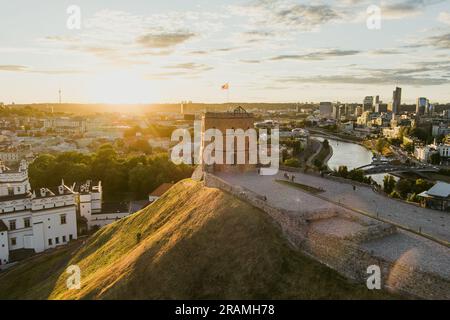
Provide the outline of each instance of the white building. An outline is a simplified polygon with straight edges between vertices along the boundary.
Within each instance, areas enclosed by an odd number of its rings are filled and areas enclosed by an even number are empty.
[[[131,213],[128,204],[123,202],[107,203],[103,203],[103,194],[101,182],[93,182],[89,180],[83,183],[75,183],[72,188],[76,195],[76,201],[78,205],[78,210],[80,217],[86,224],[88,231],[94,227],[102,227],[127,216]]]
[[[420,146],[415,148],[414,153],[415,157],[420,161],[424,162],[428,162],[430,159],[431,155],[438,153],[443,158],[449,158],[450,156],[450,145],[446,143],[438,144],[434,143],[426,146]]]
[[[449,158],[450,156],[450,145],[448,144],[439,144],[438,146],[437,144],[437,149],[439,152],[439,153],[442,158]]]
[[[450,129],[447,123],[441,122],[442,123],[434,124],[432,126],[432,136],[435,137],[442,135],[445,135],[450,134]]]
[[[30,249],[39,252],[65,244],[72,240],[77,238],[77,224],[75,195],[73,191],[63,183],[54,190],[44,188],[31,192],[28,176],[28,170],[26,162],[22,161],[16,171],[0,164],[0,264],[8,264],[11,251],[22,249]]]
[[[425,163],[429,161],[432,154],[434,154],[437,152],[434,146],[430,145],[426,145],[428,146],[416,146],[414,150],[414,154],[415,158],[422,162],[426,162]]]
[[[396,139],[400,137],[401,135],[401,127],[399,126],[394,126],[396,127],[388,128],[383,128],[383,135],[385,138]]]
[[[64,133],[76,135],[82,134],[86,132],[86,122],[84,119],[76,118],[64,117],[59,118],[50,118],[44,120],[44,130],[51,129],[58,133]]]
[[[0,161],[2,161],[6,165],[19,163],[22,159],[27,158],[31,158],[33,155],[30,145],[20,145],[18,146],[13,146],[15,147],[10,146],[6,147],[0,149]]]

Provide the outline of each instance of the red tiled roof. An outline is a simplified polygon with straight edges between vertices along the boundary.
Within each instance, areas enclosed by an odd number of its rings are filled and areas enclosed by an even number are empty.
[[[8,228],[7,227],[1,219],[0,221],[0,231],[8,231]]]
[[[150,196],[160,197],[172,187],[174,185],[171,183],[164,183],[162,184],[152,192],[151,191]]]

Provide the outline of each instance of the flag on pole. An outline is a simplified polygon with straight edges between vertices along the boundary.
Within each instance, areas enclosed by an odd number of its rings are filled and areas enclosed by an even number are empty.
[[[226,83],[222,85],[221,88],[223,90],[229,90],[229,83]]]

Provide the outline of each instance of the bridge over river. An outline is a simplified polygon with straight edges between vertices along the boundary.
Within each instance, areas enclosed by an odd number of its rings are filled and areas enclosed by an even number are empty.
[[[398,165],[394,165],[386,163],[381,164],[377,163],[373,163],[359,167],[355,169],[363,170],[365,175],[368,175],[384,173],[392,173],[413,172],[417,173],[422,172],[438,172],[440,169],[430,166],[414,166]]]

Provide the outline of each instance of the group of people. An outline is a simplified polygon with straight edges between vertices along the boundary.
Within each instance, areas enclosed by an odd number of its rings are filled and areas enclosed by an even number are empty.
[[[288,180],[291,180],[289,181],[294,182],[295,178],[296,178],[294,174],[290,175],[288,173],[284,173],[284,177]]]

